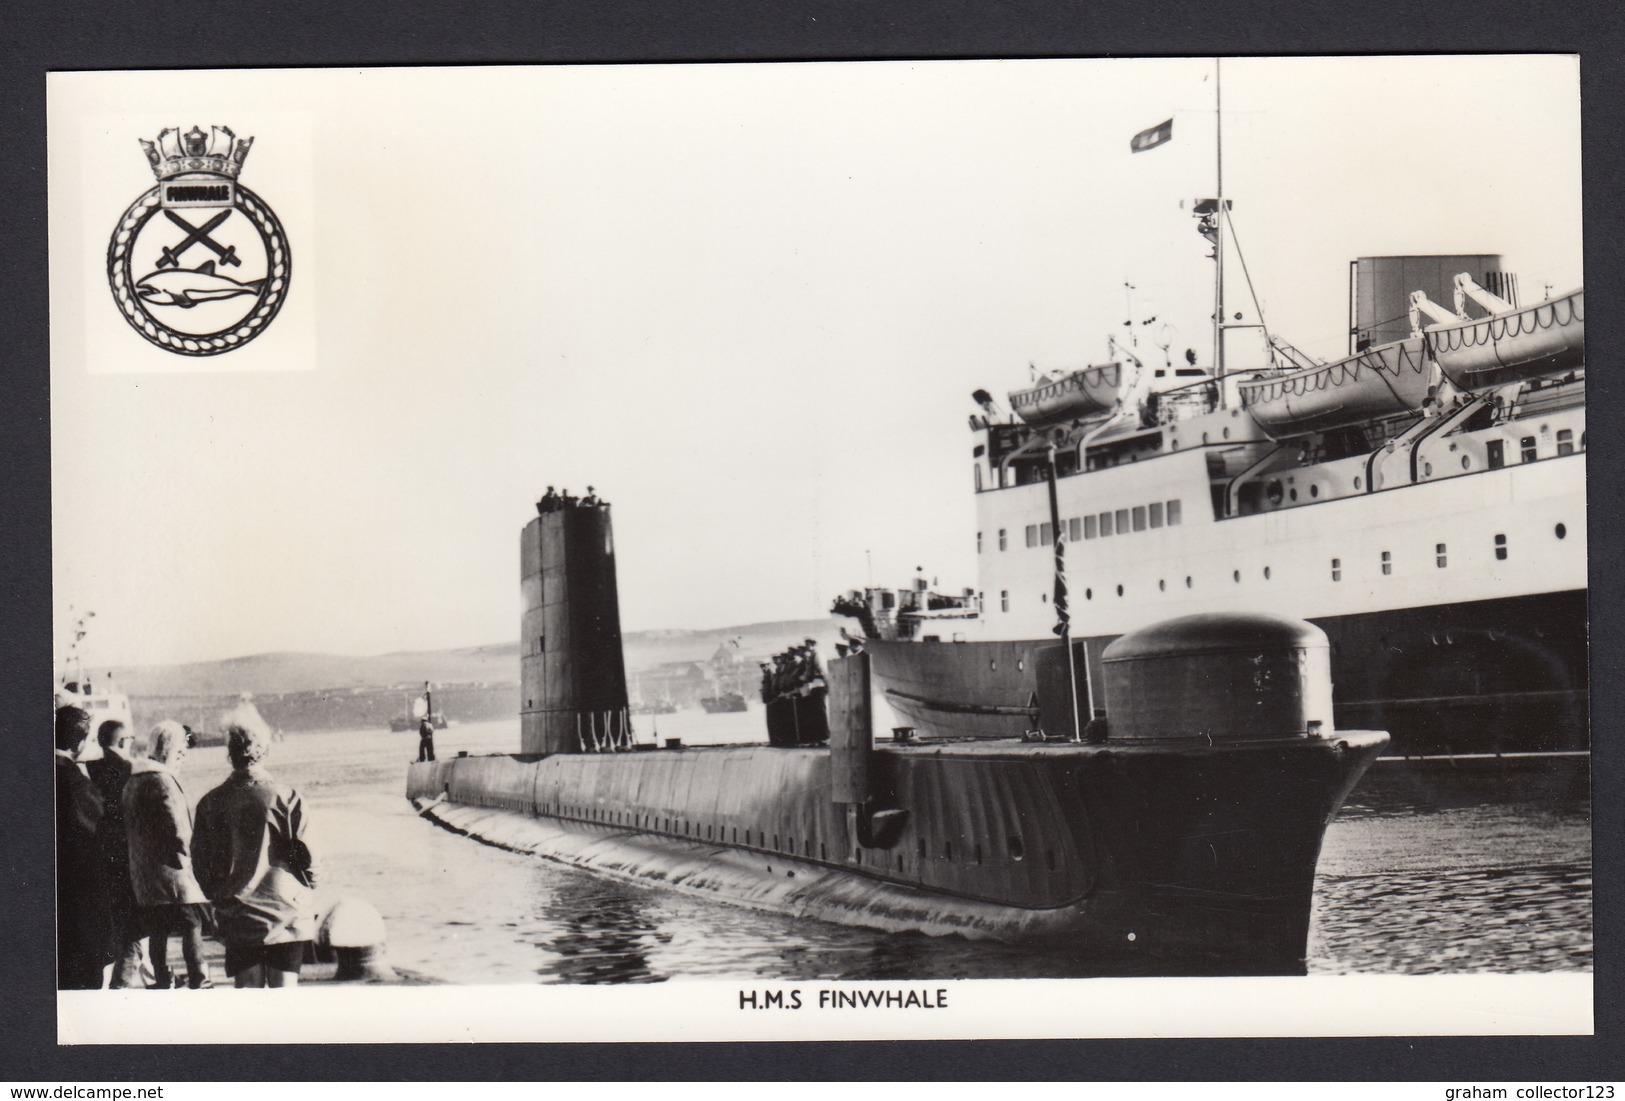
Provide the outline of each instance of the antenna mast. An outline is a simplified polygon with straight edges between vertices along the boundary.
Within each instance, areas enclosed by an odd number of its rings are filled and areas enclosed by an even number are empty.
[[[1223,181],[1222,134],[1222,87],[1221,58],[1215,57],[1216,121],[1216,172],[1217,208],[1215,214],[1215,256],[1216,262],[1214,332],[1214,362],[1220,408],[1225,405],[1225,363],[1224,244],[1224,228],[1226,217]]]

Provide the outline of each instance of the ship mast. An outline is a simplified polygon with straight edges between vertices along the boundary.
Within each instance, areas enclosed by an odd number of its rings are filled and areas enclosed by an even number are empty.
[[[1222,87],[1221,58],[1215,57],[1215,79],[1216,101],[1215,113],[1216,133],[1216,166],[1215,257],[1216,263],[1214,329],[1214,371],[1218,389],[1218,403],[1220,408],[1225,407],[1225,347],[1224,258],[1224,228],[1226,217],[1223,181],[1222,134]]]
[[[1047,450],[1048,498],[1051,521],[1052,541],[1054,548],[1054,583],[1053,604],[1057,618],[1056,632],[1059,636],[1067,659],[1073,727],[1071,741],[1077,742],[1083,740],[1084,726],[1080,716],[1078,694],[1078,673],[1070,635],[1070,618],[1065,567],[1065,547],[1066,539],[1060,518],[1057,488],[1056,444],[1051,440]],[[1092,719],[1094,715],[1092,684],[1085,670],[1085,683],[1088,715]]]

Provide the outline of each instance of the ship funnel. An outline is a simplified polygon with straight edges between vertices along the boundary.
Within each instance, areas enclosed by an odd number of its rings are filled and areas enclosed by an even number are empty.
[[[545,511],[526,525],[521,538],[522,625],[521,630],[521,752],[528,755],[626,750],[633,748],[619,619],[617,586],[610,509],[602,503],[576,503],[572,498]]]

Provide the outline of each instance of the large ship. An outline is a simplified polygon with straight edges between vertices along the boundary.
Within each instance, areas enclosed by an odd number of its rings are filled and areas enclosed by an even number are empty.
[[[1420,288],[1409,295],[1414,331],[1377,344],[1357,317],[1358,350],[1333,363],[1292,362],[1237,379],[1211,376],[1174,388],[1134,387],[1138,363],[1113,363],[1061,374],[1011,394],[1008,414],[980,392],[981,412],[971,420],[980,583],[964,593],[859,589],[837,599],[833,610],[861,621],[879,690],[905,721],[939,736],[1007,737],[1042,725],[1035,703],[1037,655],[1057,644],[1058,622],[1086,644],[1085,680],[1099,680],[1101,653],[1114,638],[1158,620],[1189,613],[1279,608],[1313,621],[1331,638],[1338,725],[1390,729],[1395,755],[1575,753],[1588,749],[1587,703],[1584,290],[1522,306],[1484,289],[1493,271],[1455,274],[1456,312],[1444,311]],[[1407,282],[1470,258],[1409,257],[1360,260],[1357,273],[1391,264]],[[1392,304],[1374,297],[1367,313],[1380,314]]]
[[[1039,655],[1065,637],[1082,640],[1081,690],[1087,700],[1101,676],[1101,655],[1114,638],[1172,616],[1275,608],[1314,622],[1330,637],[1339,726],[1389,729],[1396,757],[1587,753],[1588,747],[1586,451],[1583,288],[1525,303],[1497,254],[1362,257],[1350,263],[1349,348],[1330,362],[1310,356],[1225,304],[1226,259],[1234,234],[1221,171],[1216,195],[1191,207],[1215,264],[1213,363],[1146,363],[1130,341],[1113,340],[1107,362],[1045,374],[1008,393],[1008,409],[977,390],[970,453],[976,508],[977,586],[957,593],[869,588],[838,596],[832,610],[860,620],[878,689],[904,722],[941,737],[1007,737],[1042,727],[1035,676]],[[1237,369],[1225,352],[1235,329],[1262,330],[1257,362]]]

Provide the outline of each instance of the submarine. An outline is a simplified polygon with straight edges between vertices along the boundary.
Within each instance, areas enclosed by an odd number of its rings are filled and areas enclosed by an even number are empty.
[[[423,817],[482,841],[608,877],[812,919],[891,930],[1016,942],[1057,942],[1104,965],[1162,974],[1303,974],[1315,870],[1325,830],[1389,736],[1384,731],[1334,730],[1329,644],[1319,627],[1264,613],[1191,615],[1126,634],[1105,651],[1098,687],[1083,685],[1083,644],[1062,640],[1033,652],[1037,728],[1011,739],[922,738],[903,728],[877,739],[869,656],[859,648],[827,664],[827,741],[780,737],[745,746],[656,745],[636,737],[627,701],[610,505],[544,500],[521,532],[521,742],[518,752],[411,763],[405,793]]]

